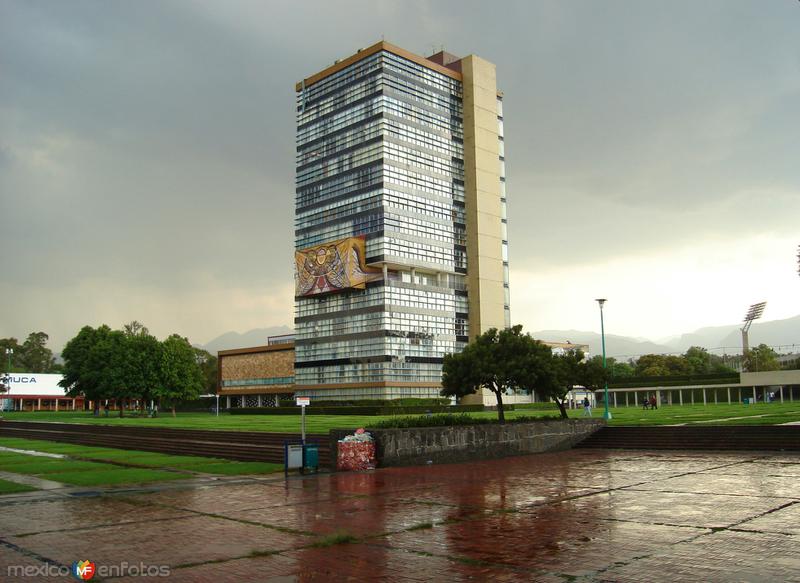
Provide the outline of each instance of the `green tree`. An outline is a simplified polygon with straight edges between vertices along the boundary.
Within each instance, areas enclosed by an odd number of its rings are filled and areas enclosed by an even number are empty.
[[[582,385],[585,375],[586,362],[584,362],[585,355],[580,349],[566,351],[564,354],[552,357],[552,366],[556,381],[550,386],[540,380],[537,384],[537,392],[540,396],[552,399],[557,405],[563,419],[568,418],[566,407],[566,396],[575,386]]]
[[[606,363],[609,379],[622,378],[635,376],[636,372],[635,367],[628,362],[617,361],[614,357],[607,357]],[[596,367],[602,368],[602,355],[597,355],[589,359],[590,365],[593,370]]]
[[[669,372],[664,355],[648,354],[639,357],[636,362],[635,367],[636,376],[668,376]]]
[[[197,398],[203,389],[205,381],[202,371],[197,361],[195,351],[187,339],[174,333],[162,343],[161,370],[161,386],[158,391],[159,396],[171,404],[173,418],[175,414],[175,406],[178,401]]]
[[[696,346],[691,346],[683,356],[688,370],[688,374],[694,375],[733,372],[733,369],[725,365],[723,358],[717,355],[711,354],[704,348]]]
[[[749,350],[745,359],[746,370],[749,372],[759,372],[780,370],[780,365],[777,357],[777,353],[770,347],[763,343],[758,346]]]
[[[31,332],[22,346],[19,361],[25,372],[36,373],[48,373],[53,371],[55,367],[55,361],[52,351],[46,346],[49,336],[43,332]]]
[[[534,389],[546,391],[553,391],[557,381],[552,361],[551,349],[527,334],[522,334],[522,325],[517,325],[512,328],[499,331],[493,328],[480,335],[467,345],[461,353],[446,355],[443,362],[442,396],[451,396],[462,397],[476,392],[482,388],[487,388],[495,394],[497,400],[498,418],[501,423],[505,422],[502,398],[505,393],[514,389],[521,389],[530,392]]]
[[[123,331],[126,335],[130,337],[139,336],[149,336],[149,329],[141,323],[136,320],[134,320],[129,323],[123,326]]]
[[[194,347],[196,361],[198,362],[204,378],[204,392],[209,394],[216,393],[218,380],[218,358],[205,350],[200,348]]]
[[[587,390],[595,392],[605,388],[605,384],[610,381],[613,373],[608,360],[606,362],[606,367],[603,367],[602,358],[594,358],[584,363],[582,370],[582,375],[580,382]],[[626,363],[612,363],[616,366],[623,365],[632,371],[634,368]]]
[[[120,418],[124,417],[124,408],[126,401],[138,395],[138,386],[140,377],[137,373],[135,358],[135,353],[128,337],[122,331],[112,330],[91,348],[87,364],[91,375],[95,380],[100,392],[108,398],[112,398],[117,402]]]
[[[63,372],[63,378],[59,385],[66,389],[66,394],[71,397],[83,395],[86,399],[94,402],[95,415],[98,414],[101,399],[111,398],[111,394],[105,391],[105,387],[101,386],[98,372],[95,367],[103,368],[103,363],[98,361],[97,357],[92,358],[93,351],[98,344],[108,337],[112,331],[108,326],[102,325],[96,329],[89,326],[84,326],[75,337],[66,344],[62,352],[62,357],[64,361]]]
[[[163,344],[147,332],[145,327],[144,332],[131,336],[126,330],[127,372],[127,383],[131,388],[131,396],[139,399],[145,403],[156,398],[163,383],[161,371],[161,362],[163,354]]]
[[[689,370],[689,374],[706,374],[710,372],[712,368],[710,355],[704,347],[693,346],[688,349],[684,355]]]
[[[0,366],[0,370],[7,372],[27,372],[20,368],[19,363],[22,353],[22,347],[16,338],[10,337],[6,338],[0,339],[0,358],[2,362]],[[6,349],[11,349],[13,354],[6,354]],[[9,357],[10,356],[11,367],[9,371]]]

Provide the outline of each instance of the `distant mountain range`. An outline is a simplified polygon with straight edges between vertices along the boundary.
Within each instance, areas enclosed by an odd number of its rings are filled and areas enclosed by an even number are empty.
[[[606,354],[621,359],[652,353],[682,353],[692,346],[704,347],[714,354],[741,354],[741,323],[732,325],[702,328],[695,331],[653,342],[645,339],[606,334]],[[780,353],[800,353],[800,315],[782,320],[754,322],[749,331],[750,345],[767,344]],[[591,354],[601,354],[601,339],[599,333],[570,330],[543,330],[532,332],[532,336],[540,340],[589,344]]]
[[[279,326],[266,328],[254,329],[244,333],[240,333],[232,331],[223,334],[205,344],[200,347],[215,355],[219,350],[225,350],[267,345],[269,337],[293,333],[292,329],[286,326]]]
[[[644,354],[683,353],[691,346],[701,346],[716,354],[734,354],[741,353],[741,323],[732,325],[702,328],[692,332],[660,340],[656,342],[646,339],[606,334],[606,354],[622,360]],[[800,315],[788,319],[760,322],[756,321],[751,327],[749,337],[751,347],[763,343],[773,347],[778,353],[800,353]],[[268,337],[292,333],[292,329],[286,326],[252,329],[246,333],[228,332],[201,346],[213,354],[221,350],[266,345]],[[575,344],[588,344],[593,355],[602,353],[600,333],[572,330],[541,330],[532,333],[533,337],[544,341],[563,342],[569,341]]]

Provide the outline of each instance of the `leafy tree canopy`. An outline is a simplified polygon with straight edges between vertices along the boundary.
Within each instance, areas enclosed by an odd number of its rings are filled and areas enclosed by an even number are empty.
[[[21,345],[15,337],[0,339],[0,358],[2,358],[2,370],[12,372],[41,373],[52,373],[60,371],[60,366],[56,364],[52,351],[47,347],[48,335],[43,332],[31,332]],[[5,349],[11,349],[13,353],[7,354]],[[12,363],[9,370],[9,359]]]
[[[175,403],[181,400],[195,399],[199,396],[205,384],[203,373],[196,358],[195,350],[186,338],[173,334],[164,341],[160,364],[161,386],[156,392],[161,398],[171,403],[173,416],[175,415]]]
[[[113,330],[104,325],[96,329],[86,326],[66,345],[62,354],[64,361],[64,378],[61,383],[70,396],[82,395],[95,402],[95,409],[99,409],[99,401],[110,398],[122,403],[128,399],[137,399],[146,402],[157,399],[169,401],[173,406],[177,400],[195,398],[203,389],[206,378],[201,368],[194,349],[185,338],[173,334],[161,343],[139,322],[133,321],[121,330]],[[120,417],[124,413],[120,407]]]
[[[499,331],[493,327],[469,343],[461,353],[445,355],[443,364],[442,395],[461,397],[474,393],[483,388],[491,390],[496,396],[498,407],[498,418],[501,423],[505,421],[502,398],[508,390],[521,389],[529,392],[535,388],[546,391],[555,391],[558,381],[552,359],[551,349],[527,334],[523,334],[521,324],[512,328]]]
[[[746,370],[750,372],[758,372],[779,370],[781,367],[777,357],[777,353],[769,346],[763,343],[749,350],[745,357]]]

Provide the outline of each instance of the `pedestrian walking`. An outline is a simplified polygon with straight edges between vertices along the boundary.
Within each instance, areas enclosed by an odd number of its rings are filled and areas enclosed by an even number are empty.
[[[657,403],[657,399],[655,394],[653,394],[650,399],[650,405],[651,409],[656,409],[658,408]]]
[[[591,403],[587,396],[583,399],[583,403],[584,411],[582,416],[587,416],[592,417]]]

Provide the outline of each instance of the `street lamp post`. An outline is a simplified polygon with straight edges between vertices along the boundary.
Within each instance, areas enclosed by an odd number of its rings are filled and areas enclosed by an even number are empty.
[[[12,357],[14,352],[12,347],[4,349],[8,359],[8,365],[6,377],[7,381],[6,386],[6,395],[10,397],[11,381],[11,377]],[[11,404],[10,403],[12,411],[14,410],[13,401],[12,399]]]
[[[605,344],[604,331],[603,306],[606,301],[605,297],[600,299],[596,299],[600,307],[601,325],[602,364],[603,362],[604,374],[607,368]],[[609,410],[608,387],[607,378],[604,378],[604,419],[609,420],[613,417],[612,416]],[[604,377],[608,375],[604,375]]]

